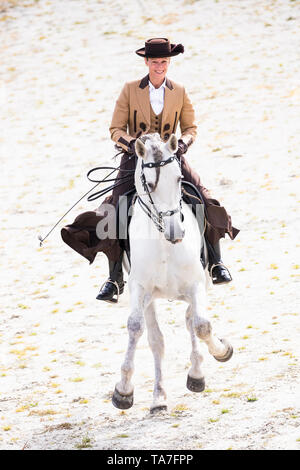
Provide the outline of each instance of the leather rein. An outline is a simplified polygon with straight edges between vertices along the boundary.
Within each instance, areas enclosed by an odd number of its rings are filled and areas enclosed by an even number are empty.
[[[182,207],[182,194],[180,199],[179,206],[174,209],[163,212],[158,210],[152,198],[150,190],[144,173],[144,168],[158,168],[163,167],[171,163],[172,163],[175,159],[180,167],[180,162],[174,154],[166,160],[164,160],[157,162],[153,162],[145,163],[142,160],[142,171],[140,177],[142,185],[149,199],[152,206],[153,210],[143,201],[139,195],[137,195],[137,199],[142,209],[146,214],[153,222],[159,232],[165,232],[165,225],[163,217],[175,215],[173,214],[180,212],[183,221],[183,214],[181,213]]]

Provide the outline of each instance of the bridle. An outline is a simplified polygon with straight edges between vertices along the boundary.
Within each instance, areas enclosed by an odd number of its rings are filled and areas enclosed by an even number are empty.
[[[174,209],[163,212],[158,210],[152,198],[150,190],[144,173],[144,168],[158,168],[163,167],[171,163],[176,160],[180,168],[180,162],[174,154],[166,160],[164,160],[157,162],[153,162],[145,163],[142,159],[142,169],[140,177],[143,188],[147,195],[152,206],[153,210],[141,199],[139,195],[137,197],[138,202],[143,210],[152,221],[158,230],[160,232],[164,233],[166,228],[163,218],[169,216],[171,216],[179,212],[181,213],[181,218],[183,221],[182,206],[182,193],[178,207]]]

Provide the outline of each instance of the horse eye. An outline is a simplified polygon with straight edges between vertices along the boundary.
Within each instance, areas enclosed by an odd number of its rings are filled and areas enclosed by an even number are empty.
[[[153,191],[154,189],[154,184],[152,183],[148,183],[148,187],[150,191]]]

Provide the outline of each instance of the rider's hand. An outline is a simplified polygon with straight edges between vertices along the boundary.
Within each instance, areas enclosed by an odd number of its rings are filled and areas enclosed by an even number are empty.
[[[129,148],[128,153],[131,154],[136,155],[135,149],[135,145],[136,139],[132,139],[134,140],[131,140],[129,144]]]
[[[178,142],[178,149],[176,153],[177,158],[179,158],[184,154],[187,152],[188,146],[182,141],[184,140],[179,139]]]

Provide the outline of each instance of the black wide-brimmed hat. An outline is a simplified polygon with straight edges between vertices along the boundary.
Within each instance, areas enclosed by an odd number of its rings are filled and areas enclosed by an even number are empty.
[[[171,44],[167,38],[153,38],[145,41],[145,47],[136,50],[136,54],[142,57],[156,58],[167,57],[172,57],[184,52],[184,46],[181,44]]]

